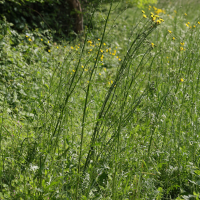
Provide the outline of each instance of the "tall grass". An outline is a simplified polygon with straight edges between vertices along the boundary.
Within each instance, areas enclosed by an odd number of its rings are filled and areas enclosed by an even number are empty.
[[[91,27],[86,27],[85,36],[70,43],[64,41],[59,45],[44,37],[36,31],[31,32],[27,31],[20,35],[13,31],[6,20],[1,22],[1,97],[1,116],[0,149],[1,153],[0,168],[0,199],[158,199],[199,199],[199,172],[199,119],[198,115],[199,105],[199,39],[200,21],[197,17],[198,13],[197,4],[191,2],[181,5],[160,2],[156,7],[150,6],[145,8],[142,14],[140,9],[128,8],[119,13],[120,9],[118,2],[99,6],[91,15]],[[19,44],[13,47],[12,40],[18,40]],[[157,22],[160,18],[164,19],[162,23]],[[154,20],[155,14],[161,15]],[[154,11],[154,17],[149,13]],[[5,28],[10,31],[5,33]]]

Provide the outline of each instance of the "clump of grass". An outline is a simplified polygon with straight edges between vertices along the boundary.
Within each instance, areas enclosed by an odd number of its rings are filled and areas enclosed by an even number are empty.
[[[115,11],[119,4],[104,4],[93,16],[97,27],[102,26],[102,19],[104,23],[102,28],[91,31],[89,26],[84,38],[78,39],[70,43],[66,42],[59,44],[35,31],[21,34],[11,31],[5,34],[1,28],[1,38],[2,42],[1,53],[1,81],[2,91],[0,96],[1,126],[0,196],[1,199],[74,199],[162,199],[166,198],[181,199],[191,196],[198,198],[199,181],[198,136],[199,121],[198,117],[199,81],[199,24],[198,19],[190,17],[190,10],[178,9],[178,5],[171,7],[166,5],[150,6],[142,10],[137,9],[133,20],[133,8],[129,8],[118,16]],[[5,19],[2,23],[8,30],[12,30],[10,25]],[[17,40],[19,45],[12,45]]]

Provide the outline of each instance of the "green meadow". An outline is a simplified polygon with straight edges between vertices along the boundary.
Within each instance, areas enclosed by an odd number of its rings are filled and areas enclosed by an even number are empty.
[[[126,4],[120,2],[102,3],[97,7],[91,8],[85,19],[87,23],[84,28],[84,33],[74,37],[75,33],[71,33],[70,39],[54,39],[52,31],[31,30],[27,29],[20,33],[14,30],[14,26],[3,17],[0,22],[0,199],[17,200],[44,200],[48,199],[71,200],[76,199],[85,200],[89,199],[100,200],[163,200],[167,199],[186,200],[196,200],[200,199],[200,85],[200,4],[199,0],[168,1],[160,0],[157,4],[146,5],[142,8],[135,7],[128,0]]]

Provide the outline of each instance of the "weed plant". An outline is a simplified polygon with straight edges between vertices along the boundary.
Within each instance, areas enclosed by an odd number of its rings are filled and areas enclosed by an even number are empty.
[[[19,34],[12,29],[12,25],[5,19],[1,21],[0,32],[0,81],[1,87],[0,100],[0,118],[1,122],[0,141],[0,199],[128,199],[199,199],[200,174],[199,149],[199,78],[200,74],[199,67],[200,21],[198,11],[199,3],[182,1],[175,3],[171,2],[159,3],[155,6],[150,5],[142,10],[134,7],[128,7],[120,13],[119,2],[99,5],[98,9],[91,12],[91,21],[95,22],[92,30],[90,26],[85,27],[85,34],[70,42],[62,41],[61,46],[54,42],[50,31],[44,31],[49,37],[44,37],[42,33],[37,30],[33,31],[26,29],[24,33]]]

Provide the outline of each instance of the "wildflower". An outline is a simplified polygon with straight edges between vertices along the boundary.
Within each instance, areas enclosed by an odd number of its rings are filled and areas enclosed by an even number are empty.
[[[106,49],[106,52],[108,52],[108,49]]]
[[[169,30],[167,31],[171,34],[173,32]]]
[[[190,23],[191,22],[187,22],[188,26]]]
[[[193,27],[195,28],[197,26],[194,25]]]
[[[113,84],[113,81],[111,79],[111,84]]]
[[[89,83],[89,81],[86,82]]]
[[[27,34],[26,37],[28,38]]]
[[[199,20],[198,23],[199,24],[200,24]]]
[[[184,44],[184,42],[179,43],[183,46]]]
[[[104,65],[104,63],[101,64]]]
[[[75,70],[71,70],[74,72],[75,72]]]
[[[100,39],[97,40],[100,41]]]
[[[101,75],[101,73],[98,74]]]
[[[33,41],[30,39],[29,37],[29,41]]]
[[[104,71],[106,71],[106,68],[104,68]],[[103,64],[103,63],[102,62],[102,64]]]
[[[92,41],[89,40],[88,43],[92,44]]]
[[[179,80],[182,82],[184,82],[184,79],[182,78]]]
[[[100,49],[101,53],[103,53],[103,51],[104,50]]]
[[[187,16],[186,12],[184,15]]]
[[[104,47],[106,44],[107,43],[103,43]]]
[[[119,60],[120,61],[121,61],[120,57]]]
[[[43,41],[43,39],[40,40]]]
[[[50,43],[49,40],[48,43]]]
[[[189,26],[186,22],[186,26],[189,27]]]
[[[180,51],[183,51],[185,49],[182,47],[180,47]]]
[[[92,51],[92,49],[89,50]]]
[[[66,48],[66,46],[63,47]]]
[[[59,48],[57,45],[57,50]]]
[[[148,18],[147,17],[144,13],[143,16],[144,18]]]
[[[83,64],[81,67],[84,68]]]
[[[156,21],[157,24],[161,24],[161,21],[159,20]]]
[[[51,51],[52,50],[48,50],[49,54]]]
[[[152,49],[154,47],[154,43],[151,43]]]
[[[71,49],[75,49],[72,47],[71,45]]]
[[[85,71],[88,71],[88,69],[85,69]]]
[[[171,39],[175,40],[175,37],[174,37]]]
[[[165,21],[161,18],[160,21],[163,22]]]
[[[143,15],[144,13],[146,12],[142,10]]]
[[[174,13],[177,13],[176,9],[175,11],[174,9]]]
[[[152,21],[155,21],[157,19],[154,17],[153,16]]]

